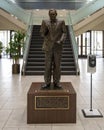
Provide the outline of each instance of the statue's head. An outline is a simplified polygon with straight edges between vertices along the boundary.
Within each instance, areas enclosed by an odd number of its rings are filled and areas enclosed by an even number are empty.
[[[55,9],[50,9],[49,12],[49,16],[51,21],[55,21],[56,20],[57,12]]]

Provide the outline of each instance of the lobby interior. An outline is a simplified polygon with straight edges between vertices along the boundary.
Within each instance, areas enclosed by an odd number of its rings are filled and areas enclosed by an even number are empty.
[[[88,65],[86,56],[87,56],[89,52],[89,48],[87,46],[87,52],[80,49],[80,45],[78,50],[81,50],[79,58],[78,57],[78,62],[80,71],[80,75],[62,75],[61,78],[61,82],[71,82],[76,92],[77,97],[76,112],[77,114],[76,119],[76,123],[61,123],[31,124],[27,124],[27,94],[32,82],[44,82],[44,76],[42,75],[34,75],[30,76],[30,75],[12,74],[12,59],[7,57],[5,54],[0,60],[0,130],[53,130],[104,130],[104,117],[97,117],[89,118],[85,118],[82,112],[82,109],[90,109],[90,105],[91,79],[91,74],[87,72],[87,65]],[[95,51],[94,45],[94,43],[92,47],[93,51],[96,55],[96,71],[92,76],[92,109],[98,109],[102,114],[104,116],[104,60],[103,56],[104,54],[103,50],[104,38],[104,29],[102,26],[102,30],[98,30],[103,32],[102,33],[102,37],[98,39],[102,43],[101,53],[98,52],[100,51]],[[25,7],[29,6],[32,4],[32,0],[28,4],[29,0],[23,1],[17,0],[17,3]],[[76,40],[77,42],[81,42],[81,37],[85,38],[86,33],[83,33],[83,37],[82,35],[77,35]],[[39,10],[36,10],[38,11],[32,9],[32,12],[34,12],[34,14],[39,15]],[[20,62],[20,68],[22,69],[23,60],[21,57]],[[63,14],[68,11],[64,10],[59,13],[63,18],[62,13],[63,11],[64,13]],[[94,34],[94,31],[99,31],[97,30],[92,30],[91,34]],[[47,10],[42,11],[47,13]],[[76,0],[76,6],[78,1]],[[39,23],[38,19],[36,23]],[[31,10],[30,9],[27,11],[29,12]],[[87,34],[89,40],[89,33],[88,35]],[[65,6],[67,5],[64,2]],[[94,41],[93,39],[92,37],[92,41]],[[81,48],[84,48],[85,50],[84,46]],[[77,6],[74,7],[78,8]],[[1,31],[3,31],[2,28]],[[85,0],[84,3],[86,2]],[[23,3],[26,2],[25,4]],[[98,37],[93,37],[96,38]]]

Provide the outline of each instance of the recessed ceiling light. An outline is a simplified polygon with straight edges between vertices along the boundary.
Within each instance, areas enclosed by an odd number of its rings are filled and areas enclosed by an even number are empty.
[[[12,17],[15,15],[11,14]]]
[[[62,9],[62,11],[66,11],[66,9]]]
[[[89,3],[93,1],[94,0],[87,0],[87,3]]]
[[[16,3],[15,0],[8,0],[11,1],[12,3]]]
[[[39,11],[39,9],[36,9],[36,11]]]
[[[61,15],[60,13],[60,17],[63,17],[62,13]]]
[[[19,19],[16,17],[15,15],[15,19]]]

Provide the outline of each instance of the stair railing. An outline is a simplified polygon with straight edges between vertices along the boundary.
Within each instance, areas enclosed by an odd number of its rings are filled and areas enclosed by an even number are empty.
[[[104,7],[104,0],[93,0],[93,1],[89,3],[84,5],[83,7],[79,9],[75,12],[71,14],[72,22],[73,26],[74,25],[84,19],[92,14],[98,10]]]
[[[26,67],[28,54],[30,45],[31,36],[33,28],[33,13],[31,12],[30,18],[29,22],[27,26],[28,27],[27,30],[25,42],[24,47],[23,61],[22,70],[21,72],[24,76],[25,74],[25,69]]]
[[[74,54],[75,61],[76,69],[76,75],[79,75],[80,71],[78,61],[78,46],[76,42],[75,36],[72,23],[70,14],[68,14],[68,27],[69,31],[68,29],[69,32],[72,45]]]

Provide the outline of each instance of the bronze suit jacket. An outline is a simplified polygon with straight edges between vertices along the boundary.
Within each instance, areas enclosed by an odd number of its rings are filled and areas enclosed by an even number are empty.
[[[44,37],[43,50],[46,51],[51,51],[51,50],[53,47],[54,46],[59,43],[56,42],[59,41],[60,41],[61,44],[59,45],[62,46],[62,43],[65,41],[66,37],[66,29],[65,22],[61,20],[57,20],[55,21],[57,22],[53,23],[49,20],[43,20],[42,23],[40,31],[41,35]],[[60,47],[58,48],[63,48],[61,47]]]

